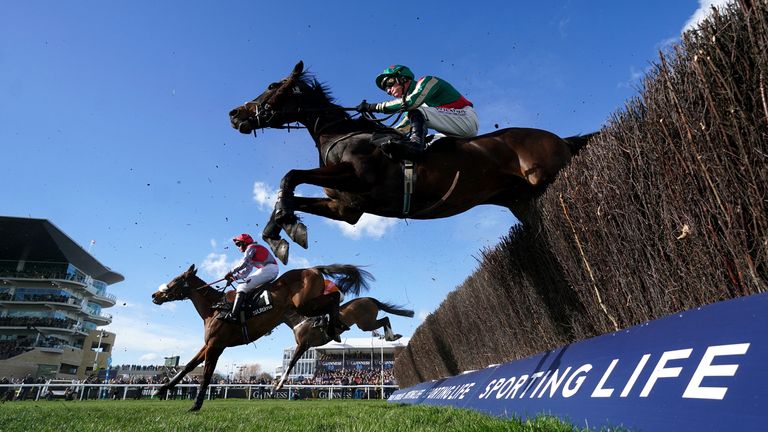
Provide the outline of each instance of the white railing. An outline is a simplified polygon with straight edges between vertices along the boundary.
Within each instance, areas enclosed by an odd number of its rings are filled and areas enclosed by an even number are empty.
[[[98,293],[98,291],[95,295],[96,297],[100,297],[105,298],[112,301],[114,304],[116,301],[116,296],[110,293],[105,292],[101,293]]]
[[[52,383],[50,384],[0,384],[0,399],[8,399],[7,392],[12,392],[12,399],[27,399],[31,400],[68,398],[74,400],[114,399],[119,400],[148,398],[169,399],[194,399],[200,384],[181,384],[159,396],[153,396],[155,391],[162,384],[114,384]],[[272,385],[256,384],[211,384],[206,393],[206,400],[218,398],[227,399],[304,399],[308,398],[321,399],[386,399],[393,392],[399,388],[395,385],[287,385],[279,391],[273,391]]]

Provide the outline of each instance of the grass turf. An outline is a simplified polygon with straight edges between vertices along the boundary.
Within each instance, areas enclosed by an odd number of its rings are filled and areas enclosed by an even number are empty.
[[[9,402],[0,406],[0,431],[57,431],[126,431],[137,432],[160,431],[298,431],[331,432],[432,431],[437,432],[460,431],[574,431],[572,426],[550,417],[540,417],[530,421],[501,419],[484,415],[473,411],[442,407],[401,405],[378,401],[332,401],[240,400],[230,399],[206,401],[201,411],[194,413],[186,412],[193,402],[172,400],[112,401],[23,401]]]

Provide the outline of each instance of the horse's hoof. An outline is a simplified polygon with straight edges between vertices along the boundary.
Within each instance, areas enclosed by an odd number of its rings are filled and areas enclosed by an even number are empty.
[[[283,226],[286,233],[292,241],[296,243],[303,248],[306,249],[308,248],[307,234],[307,228],[302,222],[296,221],[295,223],[287,224]]]
[[[286,224],[294,222],[298,219],[295,214],[291,209],[290,211],[282,201],[278,201],[275,206],[274,212],[272,217],[275,222],[279,224]]]
[[[289,249],[289,244],[284,239],[280,239],[273,248],[273,251],[275,255],[284,265],[288,263]]]
[[[283,264],[287,264],[288,257],[289,251],[289,244],[283,239],[279,238],[275,239],[266,237],[268,238],[264,238],[265,242],[270,246],[270,248],[274,254]]]
[[[187,411],[190,412],[195,412],[200,410],[202,406],[195,404]]]
[[[385,338],[386,341],[391,341],[389,342],[395,341],[401,338],[403,336],[399,334],[396,334],[389,338]]]

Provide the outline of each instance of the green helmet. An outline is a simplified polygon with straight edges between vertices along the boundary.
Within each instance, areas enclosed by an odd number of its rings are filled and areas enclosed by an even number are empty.
[[[377,76],[375,81],[377,86],[382,90],[386,90],[383,85],[385,79],[389,77],[404,77],[412,80],[416,77],[411,70],[406,66],[397,64],[390,66]]]

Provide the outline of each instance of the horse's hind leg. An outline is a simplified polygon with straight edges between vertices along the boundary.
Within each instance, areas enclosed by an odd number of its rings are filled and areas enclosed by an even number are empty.
[[[403,336],[399,334],[395,334],[393,331],[390,323],[388,317],[384,319],[386,319],[386,323],[384,327],[385,333],[385,340],[390,342],[395,341],[401,338]]]
[[[361,330],[366,331],[373,331],[380,328],[384,327],[385,337],[385,341],[394,341],[402,337],[401,335],[395,334],[392,331],[391,325],[390,321],[388,317],[385,317],[372,322],[371,321],[363,322],[358,321],[357,325]]]
[[[323,295],[312,300],[309,305],[303,305],[298,309],[300,314],[307,316],[316,316],[329,314],[330,319],[328,325],[328,332],[329,336],[334,337],[337,331],[340,330],[339,334],[344,331],[348,330],[349,328],[342,319],[340,315],[339,303],[340,295],[337,291],[334,293]]]
[[[296,349],[290,361],[288,368],[284,372],[281,377],[279,382],[275,385],[274,390],[279,390],[283,387],[284,383],[288,376],[291,370],[292,370],[299,359],[309,348],[309,344],[304,341],[298,344]]]

